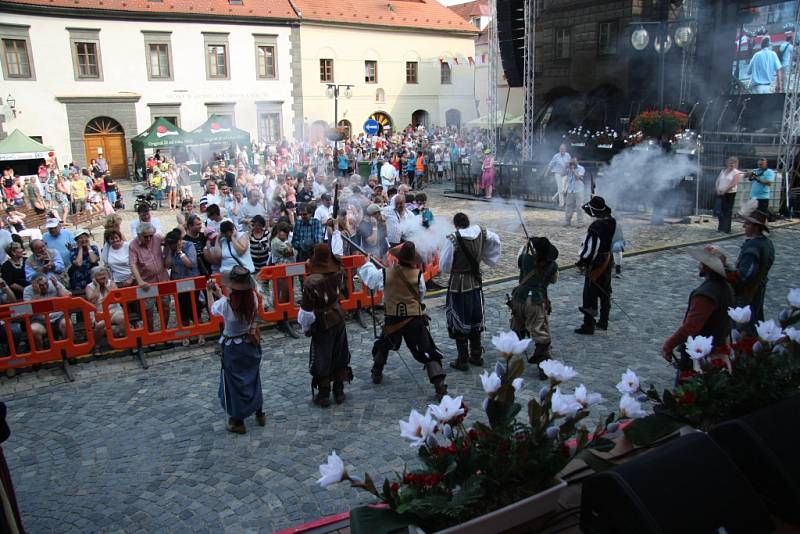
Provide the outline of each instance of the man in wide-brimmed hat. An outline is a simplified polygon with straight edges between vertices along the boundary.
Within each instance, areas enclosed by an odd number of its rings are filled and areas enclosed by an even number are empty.
[[[689,250],[689,255],[699,261],[699,276],[704,278],[704,282],[690,293],[688,307],[681,325],[662,345],[662,356],[668,361],[672,361],[674,348],[681,348],[680,369],[687,370],[692,368],[691,360],[685,350],[684,345],[688,337],[703,336],[712,338],[714,349],[726,346],[731,328],[731,321],[727,312],[728,308],[733,306],[734,300],[733,290],[727,279],[728,271],[726,255],[718,247],[708,246],[701,249]]]
[[[611,210],[606,204],[602,197],[596,196],[581,207],[590,217],[595,219],[589,227],[582,247],[577,265],[585,274],[582,306],[578,308],[583,314],[583,325],[575,330],[575,333],[586,335],[594,334],[595,326],[605,331],[608,327],[611,299],[611,277],[614,264],[611,249],[613,238],[616,228],[616,221],[611,215]],[[598,300],[600,313],[599,322],[595,318],[598,312]]]
[[[739,215],[743,220],[743,227],[746,239],[742,245],[736,264],[736,281],[735,285],[736,303],[740,307],[748,305],[751,307],[751,325],[755,326],[756,322],[764,319],[764,313],[763,309],[769,270],[774,262],[775,256],[774,246],[769,238],[768,215],[765,211],[758,210],[753,200],[746,204]]]
[[[548,316],[551,308],[547,290],[549,285],[557,280],[558,266],[556,262],[559,252],[546,237],[533,237],[520,251],[517,262],[520,271],[519,284],[513,291],[510,303],[512,313],[511,327],[520,338],[529,337],[535,342],[534,354],[528,359],[530,363],[537,364],[551,357],[551,339]],[[540,378],[547,378],[539,369]]]
[[[479,225],[471,225],[468,215],[461,213],[456,213],[452,221],[456,231],[447,236],[440,257],[440,270],[444,273],[450,273],[446,303],[446,316],[449,337],[455,340],[458,354],[456,360],[450,364],[453,368],[464,371],[469,369],[468,363],[481,367],[484,362],[482,356],[481,333],[484,329],[484,302],[480,265],[481,261],[490,266],[496,265],[501,255],[501,241],[497,234]]]
[[[297,321],[311,338],[309,369],[312,376],[312,392],[317,391],[313,398],[313,402],[322,407],[330,406],[331,382],[333,385],[334,400],[338,405],[345,401],[344,382],[352,380],[352,372],[349,366],[350,357],[344,313],[339,304],[340,292],[343,282],[343,273],[341,261],[333,255],[330,247],[326,242],[315,245],[307,262],[308,274],[305,279],[301,307]]]
[[[446,394],[445,373],[441,365],[442,354],[436,346],[428,328],[428,319],[424,312],[422,301],[425,290],[425,285],[421,270],[423,261],[412,242],[407,241],[389,250],[389,254],[396,258],[397,263],[384,271],[384,285],[385,321],[381,336],[375,342],[372,349],[373,359],[372,377],[373,383],[378,384],[382,381],[382,372],[391,350],[398,350],[403,340],[414,358],[425,366],[430,382],[434,385],[436,394],[440,397]],[[380,289],[376,286],[370,289]]]

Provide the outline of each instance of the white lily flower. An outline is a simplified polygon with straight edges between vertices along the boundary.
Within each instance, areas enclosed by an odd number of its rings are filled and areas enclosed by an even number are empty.
[[[586,408],[592,405],[600,403],[603,400],[601,395],[597,393],[589,393],[586,387],[582,384],[575,388],[574,396],[577,402],[584,408]]]
[[[635,419],[644,417],[648,414],[642,408],[641,403],[629,395],[624,394],[620,400],[619,411],[620,418],[628,418]]]
[[[743,324],[749,322],[751,318],[751,310],[749,305],[744,307],[728,308],[728,314],[731,319],[735,322],[739,324]]]
[[[790,304],[794,308],[800,308],[800,288],[792,288],[789,292],[787,297]]]
[[[431,415],[430,409],[423,415],[412,408],[408,421],[400,420],[401,437],[411,440],[411,448],[418,447],[425,443],[429,435],[433,434],[436,426],[436,422]]]
[[[332,451],[327,460],[327,464],[321,464],[319,467],[321,478],[317,480],[321,487],[326,487],[342,481],[346,473],[346,472],[343,462],[336,452]]]
[[[776,342],[782,338],[784,334],[780,326],[773,320],[769,320],[767,321],[759,321],[756,328],[759,338],[767,342],[772,343]]]
[[[445,395],[441,400],[439,405],[429,405],[430,414],[441,423],[446,423],[459,416],[465,413],[462,404],[463,396],[459,396],[454,398],[449,395]]]
[[[516,333],[512,331],[507,332],[503,332],[491,338],[491,341],[494,346],[504,357],[508,358],[513,355],[517,355],[523,353],[528,347],[532,339],[528,338],[520,340]]]
[[[539,363],[539,366],[542,371],[552,382],[558,383],[570,380],[576,376],[577,372],[572,367],[564,365],[563,363],[557,360],[549,359]]]
[[[560,416],[569,417],[573,416],[583,407],[577,401],[574,395],[563,395],[558,387],[555,390],[551,399],[551,406],[553,413]]]
[[[640,387],[640,382],[636,374],[629,368],[621,376],[621,381],[616,385],[616,389],[623,394],[632,394],[638,391]]]
[[[524,379],[520,377],[518,377],[512,381],[512,385],[515,391],[515,393],[517,393],[523,388],[524,384]]]
[[[492,372],[490,376],[486,370],[480,376],[482,384],[484,390],[490,397],[494,395],[501,386],[502,382],[500,377],[498,376],[496,372]]]
[[[713,348],[713,338],[701,336],[692,337],[688,337],[685,346],[687,353],[692,360],[700,360],[710,354]]]
[[[800,343],[800,330],[796,329],[793,327],[788,327],[784,332],[789,339],[795,343]]]

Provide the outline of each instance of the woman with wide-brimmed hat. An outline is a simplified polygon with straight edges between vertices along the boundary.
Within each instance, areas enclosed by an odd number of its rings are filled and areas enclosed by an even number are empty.
[[[737,306],[741,307],[749,305],[752,311],[750,324],[754,328],[758,321],[764,320],[764,313],[763,309],[769,270],[774,262],[775,256],[774,246],[769,238],[768,214],[758,209],[756,201],[752,200],[743,207],[739,215],[743,220],[743,227],[746,239],[742,245],[736,264],[737,280],[735,286]]]
[[[220,341],[222,348],[222,366],[220,374],[219,399],[229,416],[227,430],[234,433],[245,434],[246,430],[243,419],[255,413],[257,423],[261,426],[265,426],[266,420],[263,410],[263,398],[260,374],[260,366],[262,354],[259,331],[256,324],[258,304],[255,281],[247,269],[238,265],[221,275],[221,284],[229,289],[228,296],[223,296],[219,288],[212,279],[207,284],[216,299],[211,308],[211,313],[222,317],[224,321],[224,328]]]
[[[345,401],[344,382],[352,380],[352,372],[349,366],[350,357],[344,313],[339,303],[340,291],[344,281],[341,261],[332,252],[328,243],[316,244],[306,265],[308,274],[304,280],[302,302],[297,321],[311,338],[309,361],[309,370],[312,376],[312,388],[313,402],[322,407],[330,406],[331,382],[333,385],[334,400],[338,405]]]

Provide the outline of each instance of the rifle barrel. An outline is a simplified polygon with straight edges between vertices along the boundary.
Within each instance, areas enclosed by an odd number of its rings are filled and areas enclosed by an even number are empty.
[[[341,235],[342,239],[348,242],[351,246],[364,255],[379,267],[383,270],[387,267],[369,254],[364,248],[357,244],[348,237],[344,235]]]

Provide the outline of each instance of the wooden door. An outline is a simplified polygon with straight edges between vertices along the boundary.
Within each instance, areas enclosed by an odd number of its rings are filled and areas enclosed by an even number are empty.
[[[98,149],[102,150],[103,155],[108,163],[109,170],[114,180],[128,178],[128,165],[124,133],[119,123],[106,117],[100,117],[93,120],[87,125],[84,136],[87,164],[93,159],[97,158],[99,154]]]

